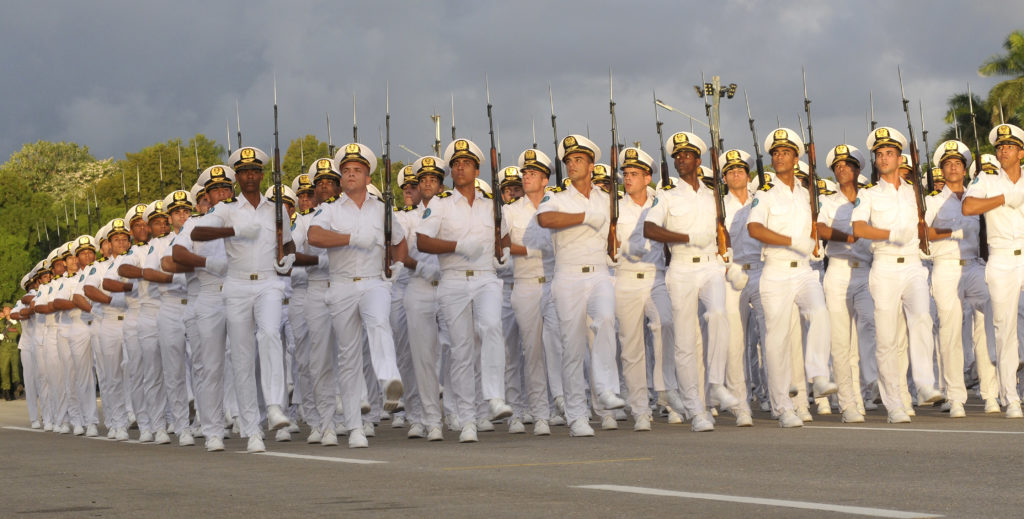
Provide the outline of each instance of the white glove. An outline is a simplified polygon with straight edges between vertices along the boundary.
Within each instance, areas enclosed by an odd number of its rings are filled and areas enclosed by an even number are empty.
[[[917,237],[917,228],[910,226],[906,227],[890,230],[889,241],[897,245],[902,246],[906,245]]]
[[[242,239],[255,239],[259,234],[261,228],[259,224],[252,222],[249,222],[233,226],[234,236]]]
[[[689,244],[696,247],[702,248],[710,245],[716,240],[716,233],[713,231],[696,231],[689,234]]]
[[[530,248],[525,246],[527,252],[525,257],[530,258],[542,258],[542,251],[539,249]]]
[[[741,267],[735,264],[731,264],[727,267],[726,274],[726,279],[735,290],[740,291],[745,287],[748,281],[748,277]]]
[[[510,252],[509,248],[503,248],[501,252],[501,256],[500,260],[496,257],[492,259],[492,263],[496,271],[504,270],[510,268],[511,268],[511,263],[509,260],[510,256]]]
[[[375,244],[374,235],[367,229],[360,228],[350,234],[349,245],[361,249],[370,249]]]
[[[323,252],[317,256],[317,266],[322,267],[328,267],[329,261],[327,253]]]
[[[121,308],[126,308],[126,297],[124,292],[111,292],[111,299],[110,306]]]
[[[385,272],[381,272],[381,278],[385,281],[393,281],[398,278],[402,271],[405,267],[403,263],[399,262],[396,262],[391,265],[391,277],[387,276]]]
[[[1018,208],[1022,205],[1024,205],[1024,192],[1018,191],[1011,191],[1011,192],[1004,194],[1004,203],[1008,206],[1014,208]]]
[[[281,260],[274,265],[275,271],[279,274],[283,275],[287,275],[291,269],[296,259],[295,254],[289,254],[284,256]]]
[[[614,260],[610,257],[606,255],[605,257],[607,266],[613,268],[619,267],[620,266],[620,262],[618,259]]]
[[[813,239],[805,235],[790,238],[792,242],[790,248],[804,256],[808,256],[812,254],[816,243]]]
[[[583,224],[587,225],[596,230],[600,230],[602,226],[607,220],[607,216],[603,212],[597,211],[587,211],[584,215]]]
[[[725,253],[722,257],[723,262],[727,265],[731,265],[733,254],[733,250],[730,246],[730,248],[727,248]]]
[[[304,268],[293,268],[291,274],[290,274],[293,286],[308,283],[308,274]]]
[[[473,259],[479,256],[483,251],[483,247],[479,242],[468,239],[456,241],[455,253],[459,254],[469,259]]]
[[[964,231],[961,227],[961,229],[956,229],[951,231],[950,239],[959,241],[964,239]]]
[[[430,282],[434,282],[440,280],[440,271],[439,267],[436,263],[429,261],[419,261],[414,272],[420,277]]]
[[[207,257],[204,268],[209,272],[217,276],[224,276],[227,270],[227,262],[226,258],[222,258]]]

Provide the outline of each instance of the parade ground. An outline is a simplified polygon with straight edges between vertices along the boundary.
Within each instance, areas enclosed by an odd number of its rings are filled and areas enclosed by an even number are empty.
[[[447,432],[444,442],[405,439],[406,429],[393,429],[383,421],[367,450],[305,444],[306,429],[290,443],[267,442],[266,454],[245,454],[245,440],[232,436],[222,453],[208,453],[201,447],[144,444],[39,432],[28,428],[24,400],[0,403],[0,444],[3,448],[2,492],[4,517],[354,517],[358,516],[423,517],[863,517],[1021,517],[1024,503],[1019,487],[1024,439],[1023,421],[983,414],[981,402],[971,399],[965,419],[952,420],[935,408],[920,408],[912,424],[888,425],[883,411],[869,411],[866,424],[842,425],[838,415],[820,416],[800,430],[783,430],[766,413],[754,412],[754,428],[735,428],[731,415],[720,416],[714,433],[691,433],[688,425],[668,425],[658,418],[651,432],[633,433],[630,422],[619,422],[619,431],[598,431],[595,438],[570,438],[566,427],[552,427],[552,436],[509,435],[501,423],[474,444],[458,444],[457,433]]]

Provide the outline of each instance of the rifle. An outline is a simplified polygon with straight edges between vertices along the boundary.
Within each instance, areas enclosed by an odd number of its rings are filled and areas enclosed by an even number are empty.
[[[875,118],[873,99],[873,92],[869,91],[870,120],[870,129],[873,133],[877,126],[877,122]],[[874,155],[872,152],[870,161],[871,169],[871,183],[878,183],[878,173],[875,164]]]
[[[559,141],[557,132],[556,117],[553,105],[553,97],[551,84],[549,82],[549,97],[550,115],[553,132],[553,139],[556,153],[555,154],[556,159],[555,164],[556,186],[561,186],[563,181],[562,162],[557,157],[557,152]]]
[[[86,191],[86,199],[85,204],[87,216],[87,233],[91,233],[92,225],[92,217],[89,204],[88,198],[88,194]]]
[[[354,91],[353,93],[353,100],[352,104],[353,118],[353,142],[358,142],[357,116],[356,113],[356,99]]]
[[[660,147],[660,154],[661,164],[660,168],[661,178],[661,184],[663,187],[669,185],[669,170],[667,160],[667,155],[665,147],[665,142],[662,129],[663,123],[660,119],[658,112],[658,102],[656,94],[652,88],[652,95],[654,99],[654,108],[656,123],[656,129],[658,136]]]
[[[69,231],[70,229],[70,221],[66,205],[66,200],[62,200],[62,203],[65,214],[65,226]],[[58,217],[58,223],[59,221],[59,215]]]
[[[46,243],[45,247],[49,249],[52,248],[51,238],[50,237],[48,233],[48,225],[46,221],[44,219],[44,235],[46,240],[45,244]]]
[[[274,94],[274,104],[273,108],[274,128],[274,144],[273,169],[272,178],[274,186],[275,222],[277,253],[277,261],[280,262],[284,255],[283,242],[283,204],[282,187],[281,162],[279,146],[278,113],[276,79],[275,75],[273,88]]]
[[[162,152],[158,154],[158,168],[160,184],[160,191],[159,195],[162,196],[166,192],[164,180],[162,170]]]
[[[914,190],[918,216],[918,229],[920,248],[926,255],[930,255],[930,247],[928,242],[927,227],[925,220],[925,206],[924,193],[921,184],[919,175],[916,174],[920,169],[919,156],[919,152],[914,134],[909,107],[909,101],[905,96],[902,78],[901,70],[898,65],[898,73],[900,85],[902,105],[907,118],[908,132],[912,171],[912,185]]]
[[[431,119],[434,124],[435,134],[434,142],[432,147],[435,156],[440,156],[440,142],[440,115],[437,113],[431,114]]]
[[[759,187],[763,187],[766,181],[762,154],[760,150],[759,140],[755,128],[755,122],[752,116],[749,104],[749,99],[746,91],[744,88],[744,95],[748,117],[748,122],[752,135],[756,161],[756,165]]]
[[[531,123],[532,135],[532,146],[535,150],[537,147],[536,131],[535,126],[535,119],[532,119]]]
[[[226,119],[226,136],[227,138],[226,143],[227,153],[229,157],[231,155],[231,151],[230,126],[229,121],[230,120]]]
[[[330,123],[329,112],[326,112],[326,119],[327,131],[329,143],[329,156],[333,159],[335,152],[335,148],[333,142]]]
[[[808,138],[806,147],[806,151],[808,158],[808,169],[809,193],[811,217],[811,236],[815,241],[813,255],[818,257],[820,253],[820,245],[818,241],[818,234],[816,224],[818,218],[819,202],[819,198],[820,194],[818,188],[816,170],[816,156],[811,117],[810,107],[811,101],[807,95],[806,75],[805,71],[802,67],[802,72],[804,96],[804,110],[807,117],[807,124]]]
[[[456,128],[454,108],[454,95],[452,92],[451,97],[451,135],[452,141],[456,140]]]
[[[59,213],[56,219],[56,223],[55,228],[57,236],[57,244],[58,246],[63,243],[63,240],[61,236],[59,221]],[[66,211],[66,202],[65,204],[65,213]]]
[[[927,179],[927,188],[929,192],[934,191],[934,180],[930,161],[931,159],[930,147],[927,138],[928,132],[925,128],[923,113],[923,104],[919,99],[919,111],[923,140],[925,148],[925,156],[924,175]]]
[[[122,176],[123,198],[124,206],[126,213],[128,210],[128,196],[126,188],[126,178],[123,166],[121,168]]]
[[[725,222],[724,192],[721,187],[723,182],[718,160],[720,137],[720,101],[721,89],[719,76],[713,76],[711,85],[706,82],[702,71],[702,84],[705,88],[702,92],[705,103],[705,110],[709,120],[711,143],[710,154],[713,177],[713,191],[715,199],[716,217],[716,240],[719,254],[724,259],[731,244],[731,240]]]
[[[618,165],[619,144],[615,106],[613,95],[613,80],[611,68],[609,68],[609,108],[611,119],[611,133],[612,143],[611,147],[609,179],[611,185],[609,191],[609,232],[607,242],[607,253],[612,262],[615,261],[618,247],[617,224],[619,216],[618,195]]]
[[[394,197],[392,187],[392,180],[390,144],[390,119],[389,96],[389,83],[386,83],[386,104],[385,131],[386,139],[384,149],[384,187],[383,191],[384,199],[384,271],[385,277],[391,277],[392,273],[391,268],[392,256],[391,252],[392,232],[392,209],[394,201]],[[355,108],[353,104],[353,114]]]
[[[238,101],[236,98],[236,118],[237,140],[237,144],[236,148],[239,149],[242,147],[242,134],[240,128],[240,117]]]
[[[973,97],[969,82],[967,86],[968,90],[969,107],[974,131],[975,143],[975,156],[976,176],[983,174],[982,165],[982,154],[976,126],[976,115],[973,108]],[[979,219],[979,255],[987,261],[989,256],[987,237],[987,224],[983,215]]]
[[[498,161],[493,120],[491,99],[489,89],[489,81],[485,74],[485,81],[487,105],[487,115],[489,124],[490,146],[491,183],[494,194],[492,198],[493,206],[494,230],[494,254],[500,264],[502,262],[501,229],[501,192],[498,182]]]

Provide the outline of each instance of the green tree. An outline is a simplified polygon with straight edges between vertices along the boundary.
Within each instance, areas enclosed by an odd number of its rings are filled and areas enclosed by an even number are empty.
[[[973,152],[975,148],[975,139],[974,126],[970,112],[970,104],[967,93],[963,92],[955,94],[948,99],[947,103],[948,109],[944,119],[945,123],[954,125],[945,129],[941,137],[943,141],[957,139],[966,144]],[[984,100],[979,95],[973,94],[973,107],[977,124],[977,141],[980,145],[983,153],[992,153],[993,149],[989,143],[987,136],[992,127],[991,114]],[[933,147],[939,145],[942,141],[933,143]]]
[[[1019,123],[1024,113],[1024,31],[1016,30],[1009,34],[1003,44],[1006,53],[994,55],[988,58],[978,69],[979,74],[984,77],[1001,76],[1011,77],[995,85],[989,92],[987,106],[990,112],[989,120],[993,125],[1000,123],[1000,105],[1006,122]]]
[[[95,162],[87,147],[71,142],[51,142],[42,140],[23,145],[21,149],[12,154],[8,161],[0,167],[0,172],[19,174],[27,179],[32,189],[45,190],[59,198],[72,191],[97,180],[104,172],[102,167],[86,167]]]
[[[0,235],[0,301],[12,301],[22,290],[17,286],[22,276],[40,259],[61,243],[51,229],[56,217],[49,212],[54,199],[44,191],[34,191],[29,180],[25,176],[9,172],[0,172],[0,221],[4,222]],[[45,240],[48,231],[51,237],[49,241]],[[50,230],[46,227],[47,219],[50,223]],[[67,234],[67,230],[63,229],[62,236]]]

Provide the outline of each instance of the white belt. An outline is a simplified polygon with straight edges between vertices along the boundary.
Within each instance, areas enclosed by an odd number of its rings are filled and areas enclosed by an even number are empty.
[[[969,264],[972,264],[978,261],[978,258],[958,259],[960,258],[933,258],[932,262],[936,265],[944,265],[965,266]]]
[[[578,273],[594,273],[598,272],[599,267],[596,265],[556,265],[556,270],[567,272]],[[607,272],[607,266],[601,266],[600,268],[604,269],[605,272]]]
[[[245,272],[235,272],[229,271],[228,275],[231,279],[253,281],[272,279],[277,277],[276,271],[271,270],[269,271]]]
[[[738,266],[739,266],[741,270],[746,271],[755,270],[759,270],[764,267],[764,262],[757,262],[753,263],[733,263]]]
[[[1019,248],[1015,249],[993,248],[989,248],[989,256],[1022,256],[1024,253],[1024,249]]]
[[[616,277],[623,277],[629,279],[654,279],[657,274],[657,270],[641,271],[628,271],[620,270],[616,272]]]
[[[790,268],[809,267],[809,261],[805,259],[799,260],[785,260],[768,258],[765,262],[765,267],[782,268]]]
[[[915,254],[911,255],[899,255],[877,254],[873,258],[873,263],[896,264],[920,264],[920,256]]]
[[[868,261],[850,259],[846,258],[830,257],[829,266],[840,266],[852,269],[859,268],[870,268],[872,262]]]

